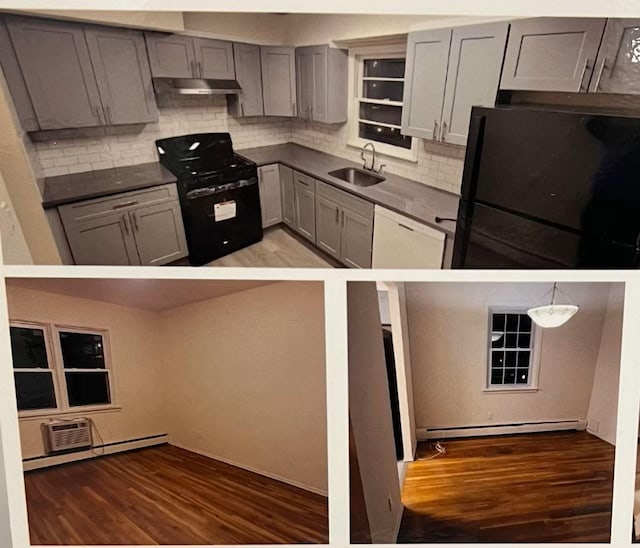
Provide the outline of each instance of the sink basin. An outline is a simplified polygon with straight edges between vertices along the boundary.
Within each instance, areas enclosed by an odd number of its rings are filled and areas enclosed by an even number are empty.
[[[362,169],[354,168],[348,167],[350,168],[342,168],[329,172],[329,175],[335,177],[355,186],[368,187],[379,183],[385,180],[385,177],[373,172]]]

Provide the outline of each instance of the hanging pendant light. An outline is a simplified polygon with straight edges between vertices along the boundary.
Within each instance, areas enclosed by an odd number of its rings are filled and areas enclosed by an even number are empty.
[[[557,289],[557,282],[554,282],[551,304],[531,308],[526,312],[535,324],[543,328],[553,328],[558,327],[564,324],[577,313],[579,307],[575,305],[565,304],[555,304],[555,298]]]

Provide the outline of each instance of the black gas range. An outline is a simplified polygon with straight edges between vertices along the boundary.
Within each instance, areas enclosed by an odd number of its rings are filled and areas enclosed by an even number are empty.
[[[230,133],[208,133],[187,135],[157,140],[156,145],[161,163],[171,171],[178,179],[177,185],[189,251],[189,260],[192,265],[202,265],[262,240],[260,198],[256,164],[234,153]]]

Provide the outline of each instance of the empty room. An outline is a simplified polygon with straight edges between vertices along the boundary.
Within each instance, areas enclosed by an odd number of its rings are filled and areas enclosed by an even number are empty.
[[[6,281],[10,331],[2,336],[11,343],[12,359],[2,361],[13,368],[30,537],[32,545],[275,544],[328,543],[328,533],[324,302],[322,282],[282,282],[226,280],[11,278]]]
[[[357,543],[498,542],[610,542],[610,534],[622,330],[625,288],[623,283],[540,282],[536,283],[442,282],[409,283],[349,282],[348,289],[350,432],[351,541]]]

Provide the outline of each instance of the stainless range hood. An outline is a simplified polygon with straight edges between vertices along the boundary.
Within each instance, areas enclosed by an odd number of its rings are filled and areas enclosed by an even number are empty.
[[[180,95],[205,95],[238,94],[241,92],[240,86],[236,80],[204,79],[176,78],[154,78],[153,83],[156,94],[166,94],[168,93]]]

